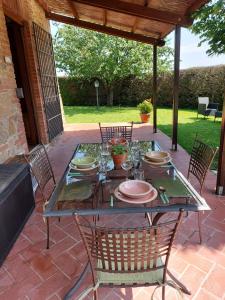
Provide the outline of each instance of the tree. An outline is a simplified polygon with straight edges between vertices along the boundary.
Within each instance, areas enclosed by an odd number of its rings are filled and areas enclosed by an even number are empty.
[[[212,1],[197,11],[193,16],[196,19],[192,27],[192,32],[199,35],[201,40],[199,45],[205,42],[207,42],[209,46],[207,53],[209,55],[220,54],[225,53],[225,0],[218,0],[216,1]]]
[[[57,70],[63,71],[66,75],[80,79],[84,79],[92,81],[98,79],[104,86],[107,92],[108,97],[107,102],[109,105],[113,105],[113,91],[115,83],[128,76],[132,75],[140,78],[145,76],[152,71],[152,46],[104,34],[82,29],[67,25],[60,26],[54,38],[54,46]],[[158,63],[160,71],[161,70],[169,69],[171,61],[170,62],[171,49],[165,46],[164,48],[159,48],[159,58]]]

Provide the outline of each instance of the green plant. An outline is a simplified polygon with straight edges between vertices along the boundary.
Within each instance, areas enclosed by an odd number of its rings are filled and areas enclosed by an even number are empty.
[[[112,146],[112,154],[115,155],[122,155],[127,153],[127,147],[123,145],[119,144],[120,145],[116,145]]]
[[[151,103],[151,99],[147,99],[145,100],[141,103],[139,103],[137,107],[139,110],[141,114],[149,114],[152,110],[153,108]]]

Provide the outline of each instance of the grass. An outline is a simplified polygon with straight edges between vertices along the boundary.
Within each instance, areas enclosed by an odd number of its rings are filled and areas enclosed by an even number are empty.
[[[214,147],[219,146],[221,123],[219,118],[214,124],[214,118],[212,117],[205,119],[201,116],[197,119],[196,111],[187,109],[179,109],[178,143],[190,154],[196,134],[206,143]],[[140,122],[140,119],[138,111],[135,107],[102,107],[98,110],[94,107],[84,107],[79,106],[75,107],[64,107],[66,121],[69,123],[86,123],[109,122],[127,122],[129,121]],[[158,110],[158,128],[170,137],[172,136],[172,109],[160,108]],[[216,165],[216,161],[213,166],[215,169]]]

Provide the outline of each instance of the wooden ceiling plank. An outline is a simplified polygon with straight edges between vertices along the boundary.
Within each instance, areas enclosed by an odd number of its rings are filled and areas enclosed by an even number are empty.
[[[132,28],[132,33],[134,33],[137,27],[138,23],[138,18],[135,18],[135,21]]]
[[[103,25],[106,26],[107,24],[107,10],[104,10],[103,15]]]
[[[135,18],[134,24],[132,28],[132,29],[133,34],[136,30],[138,23],[138,18]],[[147,7],[148,5],[148,0],[144,0],[144,6]]]
[[[178,24],[181,26],[190,26],[192,23],[192,19],[188,16],[184,16],[173,13],[166,11],[159,10],[145,6],[139,5],[132,3],[125,2],[118,0],[112,0],[114,1],[108,0],[71,0],[71,1],[92,6],[113,11],[130,15],[138,17],[157,21],[169,24]]]
[[[120,30],[110,27],[105,26],[98,24],[93,23],[84,21],[69,17],[53,13],[46,13],[47,18],[55,21],[64,23],[77,26],[82,28],[89,29],[95,31],[101,32],[107,34],[116,36],[145,43],[160,46],[164,46],[165,42],[164,41],[160,39],[156,39],[142,35]]]
[[[78,19],[79,19],[79,16],[76,8],[75,7],[73,2],[70,1],[72,0],[67,0],[68,3],[70,7],[74,17]]]
[[[188,8],[187,13],[190,14],[197,10],[210,1],[208,0],[198,0],[196,1]]]

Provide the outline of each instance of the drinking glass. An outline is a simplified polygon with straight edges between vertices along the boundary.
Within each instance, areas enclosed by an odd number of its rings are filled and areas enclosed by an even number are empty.
[[[135,169],[134,172],[134,179],[139,180],[144,180],[144,170],[142,169]]]
[[[101,180],[103,177],[102,183],[108,182],[107,181],[107,172],[108,170],[107,165],[107,161],[105,159],[101,159],[99,165],[99,171]]]
[[[122,169],[126,171],[127,171],[127,180],[129,176],[130,175],[128,175],[130,170],[131,170],[133,166],[133,162],[130,160],[128,159],[124,161],[121,165]]]

